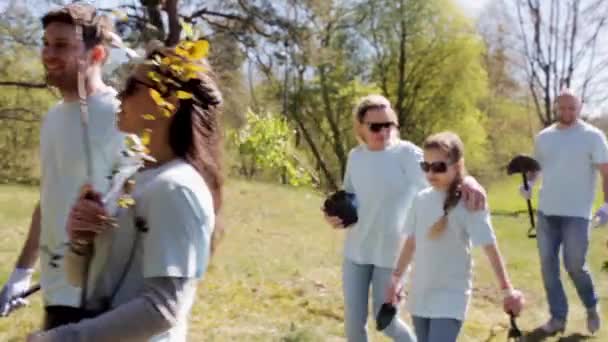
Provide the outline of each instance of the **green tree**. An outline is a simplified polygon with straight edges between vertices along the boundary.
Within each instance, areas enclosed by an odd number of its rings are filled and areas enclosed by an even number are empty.
[[[246,115],[246,123],[238,130],[232,131],[229,135],[229,141],[236,149],[240,158],[238,168],[240,175],[250,179],[256,176],[260,178],[267,177],[278,179],[284,175],[285,181],[294,186],[311,185],[312,176],[300,162],[296,152],[293,147],[293,130],[284,117],[269,113],[263,114],[257,114],[249,109]]]

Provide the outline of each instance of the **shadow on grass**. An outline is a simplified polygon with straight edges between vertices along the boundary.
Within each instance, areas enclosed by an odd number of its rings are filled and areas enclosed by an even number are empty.
[[[528,211],[526,210],[491,210],[491,215],[494,216],[513,217],[517,217],[521,215],[528,215]],[[534,210],[533,212],[535,216],[536,214],[536,210]]]
[[[546,341],[547,338],[554,337],[555,335],[548,334],[544,332],[539,328],[532,331],[524,333],[523,337],[518,341],[523,342],[535,342]],[[593,339],[592,336],[585,335],[577,333],[575,333],[568,335],[564,335],[557,339],[558,342],[572,342],[585,341]]]

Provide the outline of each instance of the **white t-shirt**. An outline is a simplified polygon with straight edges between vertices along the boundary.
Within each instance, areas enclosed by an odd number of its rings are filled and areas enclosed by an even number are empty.
[[[80,117],[80,109],[78,101],[66,103],[62,101],[49,110],[42,124],[40,146],[41,170],[40,204],[41,208],[41,229],[40,244],[41,282],[45,305],[61,305],[77,307],[79,304],[80,290],[68,284],[63,266],[62,257],[65,253],[68,240],[66,229],[67,216],[78,195],[80,188],[87,180],[86,163]],[[94,173],[93,185],[96,191],[105,192],[108,186],[108,177],[123,145],[123,134],[119,132],[116,126],[116,115],[119,105],[114,90],[96,93],[88,97],[89,121],[89,132]]]
[[[556,124],[550,126],[541,131],[536,137],[535,150],[535,157],[540,164],[542,175],[542,185],[539,196],[539,210],[548,215],[579,217],[590,219],[592,214],[592,207],[596,192],[597,176],[597,164],[608,163],[608,145],[605,134],[595,127],[580,120],[571,127],[564,129],[558,129]]]
[[[472,287],[472,271],[471,246],[481,246],[495,243],[495,236],[491,225],[489,211],[485,210],[473,212],[466,209],[462,200],[449,212],[447,227],[443,234],[437,239],[428,238],[428,232],[443,214],[443,206],[446,193],[430,187],[418,193],[414,200],[405,225],[404,235],[414,235],[416,244],[413,260],[413,270],[411,274],[410,289],[407,298],[407,306],[412,315],[428,318],[452,318],[461,320],[465,318]]]
[[[417,192],[427,185],[426,179],[418,164],[422,161],[422,150],[410,142],[400,141],[381,151],[371,151],[364,144],[355,148],[350,152],[344,179],[344,190],[356,194],[358,206],[358,222],[347,229],[344,251],[345,257],[358,264],[372,264],[380,267],[393,268],[397,259],[402,241],[402,229],[412,200]]]
[[[159,167],[142,171],[137,175],[134,196],[136,202],[135,208],[119,209],[118,216],[119,227],[98,236],[95,241],[95,251],[90,270],[88,308],[97,309],[102,305],[101,300],[108,297],[115,291],[121,275],[127,266],[129,256],[133,248],[136,234],[135,217],[142,217],[147,224],[148,232],[141,233],[129,271],[111,303],[112,309],[137,297],[141,292],[145,278],[164,277],[189,278],[199,279],[205,274],[209,259],[211,238],[215,220],[212,196],[204,180],[192,166],[181,160],[175,160]],[[186,288],[183,294],[185,304],[179,314],[176,327],[165,333],[156,336],[150,341],[186,341],[188,315],[195,298],[195,288]]]

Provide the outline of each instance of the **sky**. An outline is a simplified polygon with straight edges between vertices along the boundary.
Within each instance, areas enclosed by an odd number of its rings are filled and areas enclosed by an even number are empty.
[[[481,10],[490,0],[454,0],[463,8],[464,12],[472,18],[476,18],[479,14]],[[88,2],[98,6],[110,7],[119,2],[118,0],[90,0],[86,2]],[[2,11],[7,5],[16,0],[0,0],[0,11]],[[38,2],[45,4],[40,7],[46,7],[47,1],[45,0],[26,0],[25,2],[34,5]],[[18,1],[20,2],[24,0]]]
[[[486,6],[489,1],[490,0],[456,0],[456,1],[467,15],[472,18],[477,18],[482,9]]]

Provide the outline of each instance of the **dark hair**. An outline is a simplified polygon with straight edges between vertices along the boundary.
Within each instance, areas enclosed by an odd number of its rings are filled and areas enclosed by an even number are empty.
[[[464,153],[464,146],[460,138],[457,134],[450,132],[442,132],[430,136],[423,142],[423,149],[428,150],[435,149],[443,152],[447,155],[449,164],[461,163]],[[443,216],[434,224],[429,232],[429,237],[435,239],[442,235],[447,227],[447,218],[449,211],[457,205],[461,196],[460,190],[464,176],[466,175],[466,171],[463,164],[460,167],[456,177],[449,187],[447,193],[443,206]]]
[[[83,39],[86,49],[90,49],[97,45],[106,43],[109,39],[108,33],[112,32],[113,28],[111,20],[105,15],[98,15],[95,7],[84,3],[72,3],[56,10],[53,10],[44,15],[41,20],[44,29],[52,23],[57,22],[73,25],[82,25],[83,29]]]
[[[216,249],[217,245],[224,232],[224,228],[220,213],[223,197],[222,150],[221,108],[223,101],[215,76],[210,66],[205,61],[195,61],[204,68],[204,72],[197,72],[196,76],[184,81],[163,73],[165,77],[170,78],[175,82],[169,84],[169,89],[160,92],[166,94],[176,90],[180,90],[192,94],[192,98],[180,99],[177,110],[172,117],[169,129],[169,144],[174,154],[192,165],[205,181],[212,194],[216,220],[211,243],[212,254]],[[165,48],[159,47],[148,53],[147,59],[153,59],[157,56],[161,57],[185,58],[176,54],[173,48]],[[163,72],[158,66],[150,65],[157,73]]]

